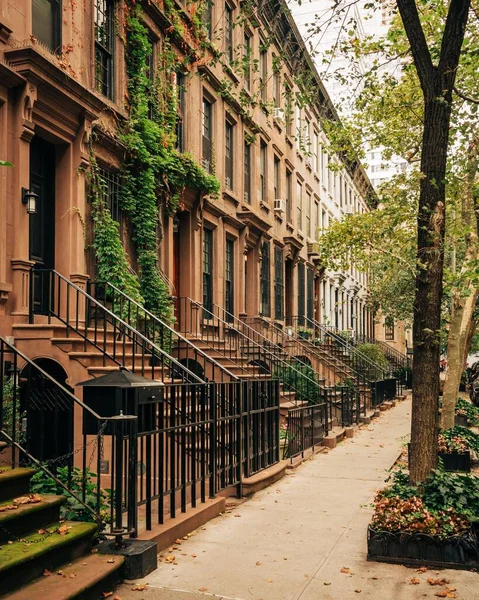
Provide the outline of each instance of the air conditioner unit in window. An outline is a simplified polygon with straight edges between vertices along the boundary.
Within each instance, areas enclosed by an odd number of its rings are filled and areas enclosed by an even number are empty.
[[[276,120],[280,121],[284,121],[285,115],[284,109],[277,107],[273,109],[273,118]]]
[[[209,172],[210,168],[210,161],[204,158],[202,158],[201,162],[203,169]]]
[[[277,213],[285,213],[286,211],[286,200],[284,199],[274,199],[274,211]]]
[[[249,203],[249,194],[248,192],[244,192],[244,202]]]

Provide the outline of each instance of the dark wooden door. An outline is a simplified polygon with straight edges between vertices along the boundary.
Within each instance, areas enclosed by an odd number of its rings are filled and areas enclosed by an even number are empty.
[[[54,269],[55,263],[55,146],[35,136],[31,142],[30,153],[30,188],[38,195],[37,204],[37,213],[30,215],[29,232],[30,260],[34,262],[36,269]],[[47,314],[49,304],[49,277],[44,273],[38,272],[34,274],[33,293],[34,313],[39,314]]]
[[[293,316],[293,294],[294,296],[293,287],[293,262],[288,259],[285,262],[285,312],[286,322],[290,323]]]

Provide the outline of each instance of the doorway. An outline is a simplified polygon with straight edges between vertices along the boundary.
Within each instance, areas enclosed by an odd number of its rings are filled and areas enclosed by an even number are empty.
[[[30,146],[30,189],[37,194],[37,213],[29,215],[29,257],[37,270],[54,269],[55,263],[55,146],[36,136],[35,135]],[[33,309],[35,314],[48,314],[49,302],[49,277],[44,273],[38,272],[33,274]]]
[[[26,423],[26,449],[35,458],[40,461],[47,461],[61,457],[66,457],[63,461],[58,461],[58,466],[71,466],[71,453],[73,449],[73,400],[50,380],[28,364],[20,373],[20,399],[21,411]],[[51,359],[42,358],[34,361],[39,367],[69,391],[73,392],[72,388],[66,384],[67,374],[59,363]]]

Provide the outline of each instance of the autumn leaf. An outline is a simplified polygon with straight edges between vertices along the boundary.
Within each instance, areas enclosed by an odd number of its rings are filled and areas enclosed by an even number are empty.
[[[42,528],[43,529],[39,529],[38,532],[39,535],[44,535],[50,533],[47,530]]]
[[[67,535],[69,532],[69,527],[65,525],[61,525],[57,530],[57,533],[61,535]]]
[[[44,569],[43,574],[43,576],[47,577],[48,576],[52,575],[52,572],[47,569]]]
[[[420,584],[420,580],[419,579],[414,577],[414,578],[411,579],[411,584],[416,585]]]
[[[113,592],[109,591],[110,592],[103,592],[102,594],[103,598],[107,598],[113,595]]]
[[[424,573],[428,571],[428,568],[425,566],[419,568],[415,571],[419,573]]]
[[[203,592],[209,591],[208,590],[208,588],[206,587],[202,587],[198,588],[198,591]]]
[[[131,588],[133,592],[134,591],[144,591],[147,589],[147,585],[146,583],[144,584],[138,584]]]
[[[350,573],[350,569],[345,567],[344,567],[340,569],[340,572],[343,573]]]
[[[434,586],[443,586],[449,583],[449,580],[445,579],[446,578],[438,579],[428,578],[427,581],[429,585]]]

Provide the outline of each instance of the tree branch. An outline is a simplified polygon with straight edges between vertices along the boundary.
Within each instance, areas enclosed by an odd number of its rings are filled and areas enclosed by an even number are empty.
[[[438,68],[439,74],[442,80],[442,89],[452,91],[456,76],[459,59],[461,52],[469,11],[471,0],[451,0],[442,39],[442,43]]]
[[[474,103],[479,105],[479,99],[473,98],[466,95],[458,90],[457,87],[454,87],[453,89],[457,96],[468,102]]]
[[[415,0],[397,0],[397,4],[410,45],[422,89],[425,93],[434,76],[434,68],[424,32],[422,28]]]

